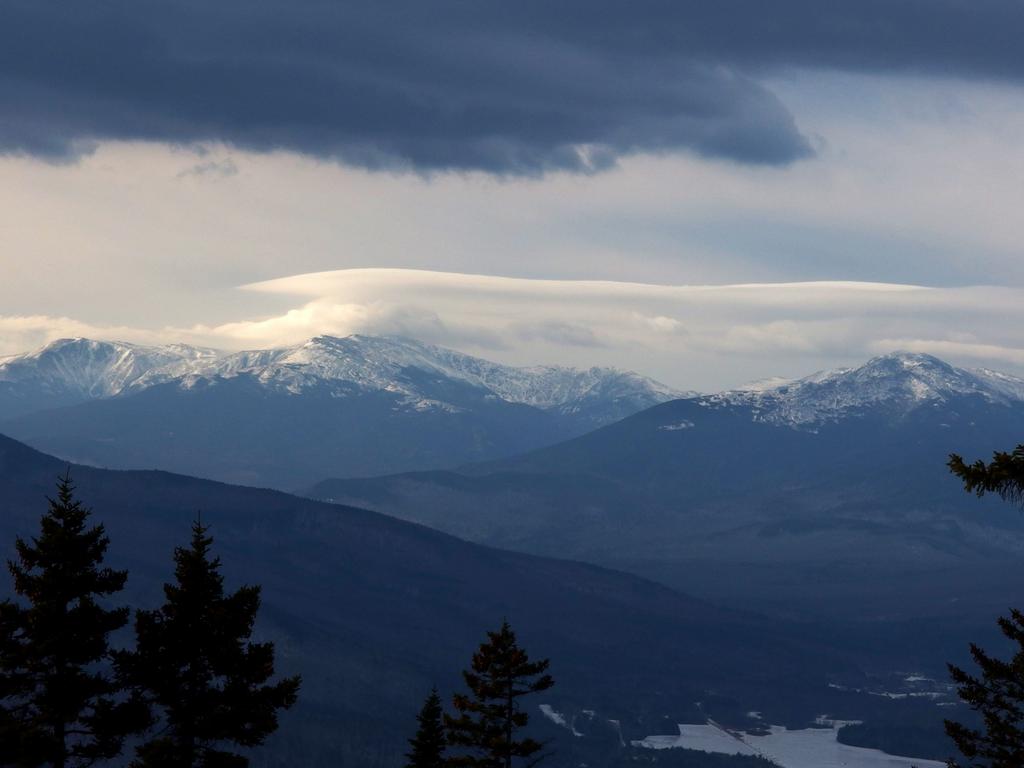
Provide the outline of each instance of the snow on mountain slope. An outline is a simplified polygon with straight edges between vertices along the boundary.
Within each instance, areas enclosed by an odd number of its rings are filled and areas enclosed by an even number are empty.
[[[991,389],[1005,396],[1008,401],[1024,401],[1024,379],[988,369],[977,369],[972,372]]]
[[[376,342],[415,348],[417,360],[422,361],[426,358],[434,362],[444,374],[490,390],[506,401],[535,406],[542,409],[569,408],[588,398],[612,399],[616,397],[636,397],[648,400],[650,405],[691,394],[675,391],[655,381],[632,372],[608,368],[593,367],[585,370],[555,366],[541,366],[518,368],[494,363],[447,349],[396,338],[375,339]]]
[[[156,347],[149,347],[118,342],[105,342],[76,338],[55,341],[36,351],[26,354],[7,357],[0,361],[0,394],[6,398],[8,409],[17,410],[19,405],[30,408],[37,404],[55,406],[118,395],[145,377],[154,383],[179,376],[196,366],[217,356],[216,351],[179,344]]]
[[[441,404],[426,397],[419,376],[409,375],[414,371],[483,389],[506,402],[525,404],[544,409],[571,410],[590,400],[604,401],[629,400],[635,410],[684,395],[638,374],[607,368],[576,369],[551,366],[520,368],[499,364],[407,338],[354,335],[342,338],[321,336],[297,346],[279,349],[236,353],[196,366],[182,382],[182,386],[191,387],[204,380],[250,374],[269,388],[297,394],[311,387],[336,386],[340,395],[354,387],[362,391],[390,391],[404,396],[408,402]]]
[[[160,383],[176,382],[184,390],[247,374],[269,390],[293,395],[325,387],[334,397],[377,391],[394,393],[412,408],[459,409],[458,396],[449,393],[451,386],[469,386],[504,401],[570,415],[593,413],[596,426],[671,399],[692,397],[709,406],[741,405],[751,407],[759,421],[807,427],[873,409],[903,414],[925,403],[942,403],[959,396],[974,395],[999,404],[1024,402],[1024,379],[986,369],[969,370],[955,367],[927,354],[898,352],[874,358],[859,367],[823,371],[797,380],[765,379],[736,390],[705,396],[677,391],[635,373],[609,368],[578,369],[555,366],[512,367],[406,338],[355,335],[343,338],[321,336],[292,347],[230,353],[178,344],[158,347],[80,339],[58,340],[32,353],[0,359],[0,416],[137,392]]]
[[[683,395],[638,374],[607,368],[576,369],[551,366],[520,368],[503,365],[406,338],[355,335],[343,338],[321,336],[294,347],[229,353],[178,345],[155,347],[77,339],[56,341],[38,351],[0,361],[0,384],[7,383],[8,389],[31,388],[39,395],[55,395],[58,405],[137,392],[157,384],[176,382],[185,389],[247,374],[272,391],[299,394],[309,389],[327,387],[338,397],[356,391],[384,391],[396,393],[413,406],[448,408],[452,405],[425,392],[424,375],[486,390],[493,396],[509,402],[569,413],[594,405],[618,404],[629,413]]]
[[[961,396],[979,396],[992,403],[1009,404],[1024,401],[1024,379],[984,369],[972,370],[958,368],[928,354],[895,352],[871,359],[862,366],[821,372],[796,380],[760,384],[703,398],[710,405],[746,404],[755,410],[757,419],[771,423],[807,426],[835,420],[869,409],[883,409],[897,413],[906,413],[926,403],[943,403]]]

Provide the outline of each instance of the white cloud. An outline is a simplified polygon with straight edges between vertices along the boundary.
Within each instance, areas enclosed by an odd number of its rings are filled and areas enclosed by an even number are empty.
[[[602,281],[544,280],[398,269],[353,269],[297,275],[243,286],[243,293],[256,293],[287,304],[280,312],[229,322],[145,329],[91,325],[64,318],[0,318],[6,351],[69,334],[152,342],[179,341],[232,349],[296,344],[318,334],[344,335],[355,333],[407,335],[515,364],[565,363],[583,366],[602,364],[636,369],[682,388],[715,389],[770,375],[796,375],[832,365],[855,363],[872,354],[899,349],[931,352],[963,363],[983,361],[1016,370],[1024,367],[1024,356],[1013,332],[1024,320],[1024,290],[1001,288],[929,288],[896,284],[849,282],[721,285],[667,285]]]
[[[798,73],[772,83],[806,132],[824,137],[818,158],[786,168],[753,168],[683,156],[630,156],[615,170],[591,177],[560,175],[503,181],[472,174],[434,175],[371,174],[280,153],[260,155],[213,146],[206,152],[141,143],[106,143],[78,164],[50,166],[17,156],[0,159],[0,354],[18,352],[58,336],[81,335],[142,341],[175,340],[233,348],[296,342],[316,333],[394,333],[412,335],[513,362],[609,363],[642,370],[684,388],[713,388],[774,374],[790,376],[897,346],[930,350],[963,361],[1023,368],[1022,309],[1024,220],[1017,211],[1024,160],[1018,141],[1024,129],[1024,89],[947,81]]]
[[[98,339],[116,339],[143,344],[157,344],[165,342],[169,334],[165,332],[118,326],[95,325],[65,317],[55,317],[43,315],[8,316],[0,315],[0,356],[14,355],[39,347],[61,338],[84,337]]]
[[[190,324],[198,318],[218,324],[272,310],[258,294],[229,293],[234,285],[284,275],[342,268],[397,266],[451,272],[669,283],[743,283],[835,279],[928,284],[1024,284],[1024,262],[1019,255],[1024,223],[1017,210],[1024,160],[1018,141],[1024,129],[1024,89],[954,82],[799,73],[771,84],[793,108],[803,131],[825,137],[819,157],[787,168],[754,168],[684,156],[635,156],[609,172],[590,177],[553,174],[542,179],[497,180],[472,174],[440,174],[428,180],[414,175],[371,174],[281,153],[262,155],[212,146],[206,153],[145,143],[109,143],[75,165],[49,166],[22,157],[0,157],[0,308],[7,314],[69,315],[112,324]],[[231,173],[193,173],[197,167]]]

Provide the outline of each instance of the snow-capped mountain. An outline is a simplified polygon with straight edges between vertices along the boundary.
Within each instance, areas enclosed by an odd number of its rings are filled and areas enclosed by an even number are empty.
[[[476,541],[630,569],[681,588],[698,584],[719,599],[754,610],[789,603],[799,594],[807,611],[846,616],[858,612],[873,618],[888,611],[955,612],[982,605],[995,612],[991,597],[1011,593],[998,591],[1024,550],[1024,516],[996,498],[976,499],[947,469],[951,452],[973,461],[1013,447],[1024,439],[1024,382],[1011,376],[957,368],[927,355],[899,353],[875,358],[856,368],[817,374],[789,383],[769,382],[741,391],[679,399],[662,403],[587,434],[524,454],[441,472],[324,481],[307,490],[312,497],[365,506]]]
[[[622,410],[630,412],[686,395],[635,373],[611,368],[593,367],[585,370],[556,366],[516,367],[500,364],[407,338],[354,335],[342,338],[321,335],[294,347],[231,354],[201,362],[180,379],[183,387],[196,386],[199,381],[248,374],[270,389],[296,394],[327,385],[341,396],[355,388],[363,392],[384,391],[402,395],[408,403],[418,407],[455,407],[451,404],[425,396],[419,376],[424,373],[486,390],[504,401],[568,413],[577,412],[595,404],[620,404]],[[408,375],[411,370],[421,374],[413,377]],[[148,376],[138,383],[148,385]]]
[[[179,376],[218,357],[217,351],[179,344],[152,347],[116,342],[103,342],[80,338],[58,340],[34,352],[0,359],[0,417],[19,415],[33,411],[118,395],[145,379],[154,384]]]
[[[595,403],[618,403],[629,413],[685,394],[631,372],[596,367],[584,370],[555,366],[520,368],[499,364],[448,349],[405,338],[355,335],[343,338],[321,336],[292,347],[229,353],[177,344],[157,347],[82,339],[58,340],[32,353],[0,360],[0,387],[37,393],[39,403],[52,396],[60,405],[139,392],[149,387],[170,382],[187,389],[246,374],[270,390],[295,394],[327,386],[338,396],[358,392],[384,391],[401,395],[411,406],[454,406],[425,396],[418,381],[424,373],[482,389],[507,402],[571,413]]]
[[[82,340],[57,342],[38,352],[5,361],[0,368],[0,412],[0,431],[68,458],[111,467],[158,467],[227,480],[291,487],[341,473],[349,476],[444,467],[528,450],[581,434],[683,394],[633,373],[606,368],[510,367],[406,338],[359,336],[340,338],[322,336],[292,347],[232,353],[178,347],[156,348]]]
[[[1024,403],[1024,379],[985,369],[970,370],[955,367],[931,355],[917,353],[895,352],[871,359],[862,366],[821,372],[796,380],[754,384],[750,387],[703,398],[710,405],[746,405],[753,410],[755,418],[769,423],[809,426],[882,409],[891,416],[899,416],[924,405],[937,406],[963,396],[976,396],[994,404]]]

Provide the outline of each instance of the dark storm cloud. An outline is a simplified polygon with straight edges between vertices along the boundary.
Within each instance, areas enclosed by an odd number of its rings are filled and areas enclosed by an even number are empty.
[[[512,174],[599,169],[632,152],[685,150],[747,163],[786,164],[812,153],[785,106],[758,81],[765,73],[792,66],[1018,78],[1024,70],[1016,36],[1024,27],[1024,3],[938,0],[859,0],[855,2],[720,0],[714,2],[571,0],[463,0],[335,2],[249,0],[49,2],[45,0],[0,0],[0,150],[62,159],[105,139],[149,139],[186,143],[219,141],[254,150],[286,149],[372,168],[473,169]]]

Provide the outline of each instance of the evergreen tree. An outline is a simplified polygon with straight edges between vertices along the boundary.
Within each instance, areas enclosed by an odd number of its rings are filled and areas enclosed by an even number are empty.
[[[968,492],[975,492],[979,497],[989,492],[996,493],[1006,500],[1016,503],[1024,502],[1024,445],[1019,445],[1011,452],[995,452],[989,465],[980,460],[970,464],[965,463],[961,456],[954,454],[950,456],[948,465],[951,471],[963,480],[965,488]]]
[[[128,574],[102,566],[109,542],[102,525],[89,526],[90,512],[75,497],[69,473],[57,483],[57,499],[48,499],[49,509],[41,520],[41,534],[30,541],[16,539],[17,560],[8,563],[16,592],[28,605],[7,600],[0,604],[0,736],[3,746],[1,762],[19,766],[51,765],[57,768],[85,766],[120,754],[126,734],[145,726],[145,714],[134,701],[127,700],[108,663],[110,658],[109,635],[128,624],[128,608],[105,609],[99,602],[121,591]]]
[[[971,655],[981,674],[976,678],[955,665],[949,665],[950,674],[957,687],[960,698],[982,716],[983,730],[974,729],[953,721],[945,721],[946,731],[962,754],[970,761],[967,765],[979,768],[1018,768],[1024,764],[1024,613],[1013,609],[1009,617],[999,618],[1000,629],[1019,649],[1009,662],[992,657],[973,643],[970,647]],[[949,469],[964,481],[965,490],[981,496],[992,491],[1007,500],[1019,503],[1024,501],[1024,445],[1020,445],[1012,453],[996,452],[990,464],[979,461],[967,465],[959,455],[950,455]],[[951,760],[949,766],[956,768],[959,764]]]
[[[531,662],[526,652],[518,646],[514,632],[506,620],[497,632],[488,632],[488,640],[481,645],[472,658],[471,669],[462,672],[469,694],[458,694],[452,699],[459,716],[444,715],[450,744],[463,748],[465,752],[448,760],[449,765],[471,768],[511,768],[514,760],[520,759],[533,766],[542,759],[543,744],[531,738],[518,735],[528,723],[528,714],[519,707],[519,698],[551,688],[555,683],[548,673],[549,659]]]
[[[290,708],[296,701],[300,678],[293,677],[267,683],[274,673],[274,644],[250,642],[260,598],[259,586],[245,586],[225,596],[219,558],[211,556],[212,537],[199,521],[193,523],[191,545],[174,549],[176,584],[164,584],[165,604],[156,611],[138,611],[136,618],[137,651],[120,655],[119,666],[150,701],[162,723],[156,735],[137,748],[135,766],[146,768],[244,768],[250,761],[233,750],[260,745],[278,727],[277,710]]]
[[[425,701],[417,717],[418,727],[416,734],[409,742],[412,750],[406,754],[407,759],[406,768],[442,768],[446,765],[445,754],[446,739],[442,717],[442,702],[435,687]]]
[[[994,658],[972,643],[971,655],[981,671],[981,678],[973,677],[954,665],[949,665],[951,676],[957,686],[960,698],[983,717],[984,731],[976,730],[952,721],[946,721],[946,731],[956,744],[960,752],[971,761],[968,765],[983,768],[1019,768],[1024,765],[1024,614],[1013,609],[1009,618],[999,618],[999,625],[1004,635],[1015,643],[1019,648],[1010,662]],[[957,766],[957,762],[951,761],[950,766]]]

